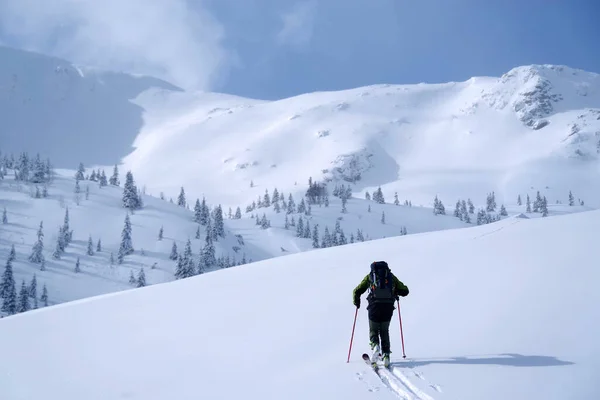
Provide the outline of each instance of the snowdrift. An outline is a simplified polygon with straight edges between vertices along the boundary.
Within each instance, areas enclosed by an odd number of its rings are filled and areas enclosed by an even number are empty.
[[[519,400],[532,399],[598,399],[600,295],[597,286],[600,276],[595,254],[597,228],[600,222],[600,212],[594,211],[551,218],[531,219],[512,218],[477,228],[418,234],[308,252],[259,262],[179,281],[69,303],[2,319],[0,325],[3,346],[0,367],[0,398],[14,400],[39,398],[69,400],[94,399],[299,399],[405,399]],[[407,359],[403,361],[396,313],[391,329],[394,370],[389,375],[392,389],[379,380],[359,358],[367,348],[367,319],[364,307],[360,309],[351,363],[345,363],[354,312],[350,291],[367,272],[370,261],[386,259],[393,270],[410,289],[410,295],[401,301]]]

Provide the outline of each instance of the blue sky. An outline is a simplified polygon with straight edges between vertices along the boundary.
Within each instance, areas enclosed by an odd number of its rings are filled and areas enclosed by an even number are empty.
[[[275,99],[318,90],[335,90],[380,83],[407,83],[461,81],[473,76],[498,76],[516,66],[535,63],[563,64],[600,73],[600,25],[596,22],[600,11],[600,2],[592,0],[226,0],[127,0],[104,0],[100,5],[74,6],[75,0],[54,0],[42,3],[35,0],[4,0],[11,5],[0,6],[0,42],[56,55],[78,62],[157,75],[185,87],[219,91],[256,98]]]

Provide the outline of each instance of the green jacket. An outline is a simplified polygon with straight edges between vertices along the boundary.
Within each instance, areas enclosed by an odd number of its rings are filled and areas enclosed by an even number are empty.
[[[367,291],[371,284],[370,279],[370,274],[367,274],[365,277],[353,291],[353,299],[354,305],[358,307],[360,303],[360,297],[363,293]],[[407,286],[397,278],[394,274],[390,272],[394,283],[394,295],[399,296],[405,297],[409,294],[409,290]]]

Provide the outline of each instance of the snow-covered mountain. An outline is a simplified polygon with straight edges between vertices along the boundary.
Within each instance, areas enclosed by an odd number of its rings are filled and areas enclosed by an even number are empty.
[[[347,182],[358,197],[381,186],[387,199],[395,194],[416,204],[431,205],[435,195],[452,202],[460,198],[480,198],[494,190],[502,203],[516,202],[516,195],[539,190],[551,197],[565,201],[569,190],[592,206],[600,206],[599,196],[589,182],[597,178],[600,131],[600,75],[562,66],[540,65],[517,67],[499,78],[483,77],[442,84],[380,85],[335,92],[318,92],[276,101],[264,101],[214,93],[188,93],[160,80],[79,67],[59,59],[0,47],[0,90],[1,146],[4,152],[38,151],[42,148],[58,167],[75,168],[81,160],[88,166],[110,166],[123,159],[125,170],[132,169],[140,186],[146,186],[150,194],[175,197],[183,185],[192,198],[210,195],[213,202],[228,207],[244,206],[264,194],[264,189],[294,192],[298,183],[331,179]]]
[[[0,371],[0,397],[4,399],[168,399],[323,399],[498,400],[561,399],[586,400],[600,398],[597,379],[600,368],[600,325],[596,235],[600,213],[596,211],[534,220],[510,218],[499,223],[472,228],[392,238],[293,255],[228,269],[176,282],[66,304],[6,318],[0,321],[3,343]],[[359,311],[350,362],[346,363],[354,314],[350,293],[367,272],[369,264],[376,259],[388,260],[392,269],[411,291],[400,303],[406,356],[403,360],[397,313],[391,326],[393,371],[383,373],[387,384],[372,373],[359,357],[368,347],[368,323],[364,305]]]

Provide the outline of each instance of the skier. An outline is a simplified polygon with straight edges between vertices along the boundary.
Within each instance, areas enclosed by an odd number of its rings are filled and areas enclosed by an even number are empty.
[[[384,365],[389,368],[390,360],[390,352],[389,325],[395,308],[393,303],[398,300],[399,296],[405,297],[409,294],[409,290],[391,271],[388,265],[385,261],[376,261],[371,264],[371,271],[360,283],[353,291],[353,302],[356,307],[360,309],[360,296],[369,288],[369,293],[367,297],[368,304],[367,309],[368,310],[370,343],[371,350],[378,354],[382,349]]]

